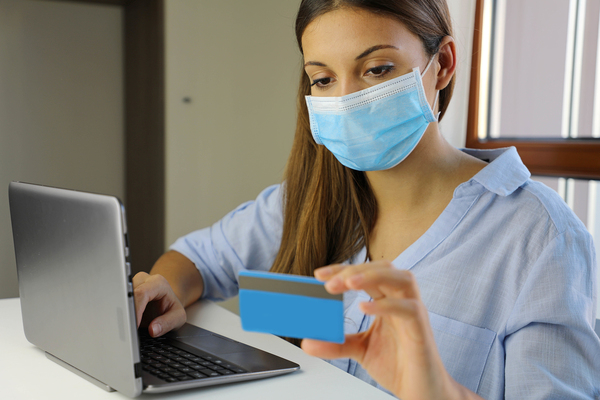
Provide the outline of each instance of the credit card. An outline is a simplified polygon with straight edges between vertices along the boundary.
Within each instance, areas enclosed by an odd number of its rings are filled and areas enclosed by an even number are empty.
[[[239,276],[239,305],[242,328],[247,331],[259,332],[300,339],[307,338],[339,343],[344,343],[343,294],[333,295],[327,292],[322,282],[310,277],[267,272],[247,271],[240,271]]]

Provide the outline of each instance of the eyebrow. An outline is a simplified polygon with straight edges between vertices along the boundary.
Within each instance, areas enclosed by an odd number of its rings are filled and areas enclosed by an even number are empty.
[[[377,45],[369,48],[355,58],[355,60],[359,60],[378,50],[390,48],[394,49],[399,50],[396,46],[390,45]],[[304,67],[311,66],[317,66],[326,67],[326,64],[323,63],[318,61],[309,61],[304,64]]]
[[[398,50],[400,50],[398,48],[392,45],[375,45],[377,46],[373,46],[366,50],[354,59],[358,60],[365,57],[375,51],[383,49],[392,48]]]

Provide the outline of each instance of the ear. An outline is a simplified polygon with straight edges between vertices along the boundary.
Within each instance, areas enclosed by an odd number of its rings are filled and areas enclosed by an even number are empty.
[[[454,39],[450,36],[447,36],[442,39],[438,53],[438,58],[439,70],[437,76],[436,90],[442,90],[449,84],[456,70],[456,47]]]

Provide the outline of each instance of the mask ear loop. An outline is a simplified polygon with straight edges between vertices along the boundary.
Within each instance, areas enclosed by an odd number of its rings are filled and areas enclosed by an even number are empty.
[[[436,54],[432,55],[425,69],[421,75],[421,77],[424,77],[428,70],[432,64],[433,60],[435,56],[435,55]]]
[[[436,91],[436,95],[432,110],[433,111],[434,111],[438,101],[439,97],[439,91]],[[439,117],[441,114],[441,112],[438,112],[436,116],[436,121],[439,121]]]
[[[421,75],[423,78],[432,64],[435,55],[436,54],[432,55],[424,71]],[[436,91],[436,95],[433,106],[432,107],[432,111],[434,111],[438,101],[439,95],[439,91]],[[436,120],[439,120],[439,116],[442,114],[439,111],[436,117]]]

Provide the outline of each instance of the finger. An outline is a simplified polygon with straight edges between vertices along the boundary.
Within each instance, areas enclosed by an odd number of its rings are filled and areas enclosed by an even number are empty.
[[[132,279],[132,282],[134,289],[138,286],[142,284],[150,275],[147,273],[142,271],[142,272],[137,273]]]
[[[348,358],[352,358],[356,360],[360,363],[362,361],[365,349],[363,337],[363,334],[356,334],[352,335],[346,335],[344,344],[342,344],[327,342],[310,339],[304,339],[301,343],[301,347],[307,354],[321,358],[327,359]]]
[[[140,281],[143,276],[136,282],[137,286],[134,285],[134,301],[136,310],[137,322],[138,327],[139,327],[145,310],[149,302],[163,298],[168,292],[170,288],[166,280],[161,275],[154,275],[148,276],[140,284]]]
[[[359,308],[366,314],[381,317],[386,316],[401,319],[403,330],[409,333],[412,339],[419,342],[423,342],[427,339],[427,335],[429,323],[426,309],[421,301],[416,299],[397,299],[388,297],[379,300],[368,302],[364,302],[360,303]]]
[[[157,317],[149,324],[148,328],[149,332],[152,337],[156,337],[161,335],[172,330],[179,328],[185,323],[187,319],[187,315],[183,307],[173,307],[163,314]]]
[[[149,296],[145,293],[144,289],[134,288],[134,301],[136,316],[137,324],[138,329],[141,323],[144,312],[149,301]]]
[[[134,291],[134,302],[137,320],[137,327],[139,328],[141,321],[141,317],[145,308],[147,304],[143,302],[143,296],[140,295],[138,287],[150,276],[145,272],[138,272],[132,279],[132,283]]]
[[[314,275],[316,279],[323,281],[325,281],[341,271],[342,270],[347,267],[347,265],[335,264],[328,266],[319,268],[314,271]]]
[[[363,290],[369,293],[376,293],[381,296],[370,296],[376,299],[384,297],[411,298],[419,299],[420,295],[416,279],[410,271],[384,268],[377,268],[375,269],[369,269],[351,276],[347,278],[346,285],[354,290]]]
[[[386,270],[390,270],[394,267],[390,262],[382,260],[370,263],[347,266],[339,271],[336,275],[333,276],[326,282],[325,287],[330,293],[335,294],[346,292],[344,291],[355,289],[348,285],[350,277],[362,274],[366,271],[383,269]],[[372,297],[375,298],[383,297],[383,294],[378,291],[374,286],[368,294]]]

